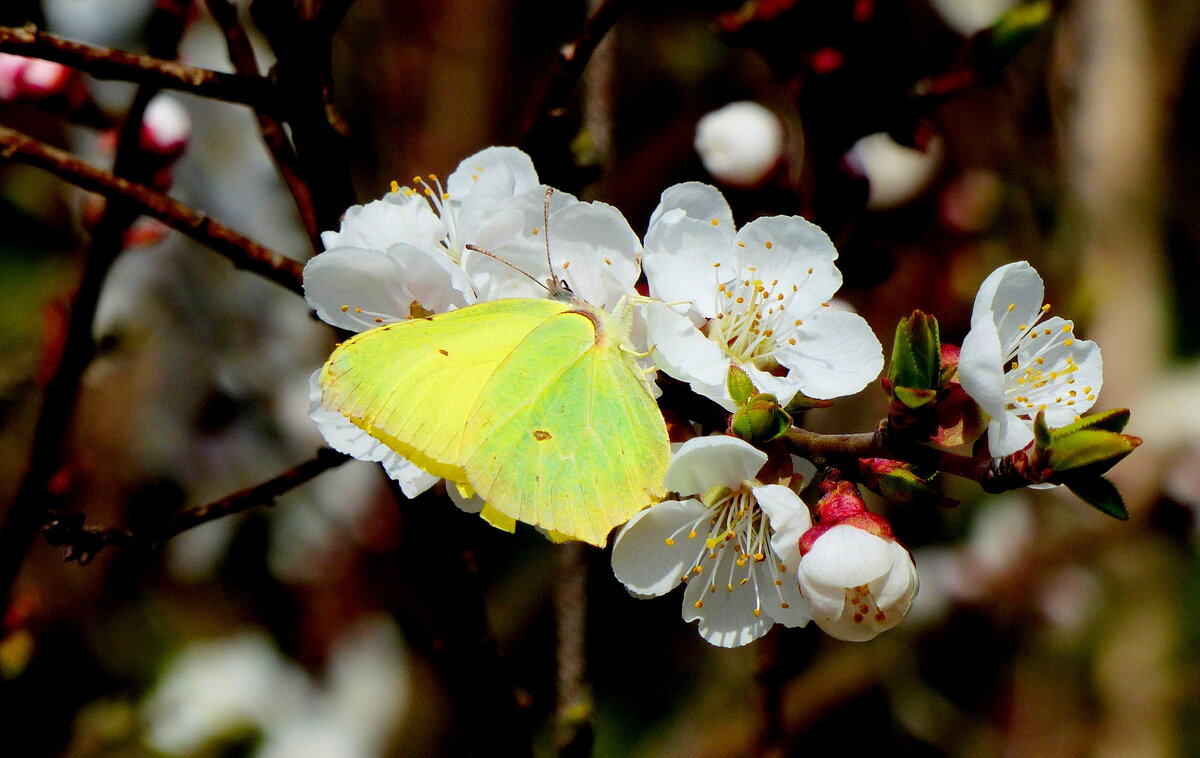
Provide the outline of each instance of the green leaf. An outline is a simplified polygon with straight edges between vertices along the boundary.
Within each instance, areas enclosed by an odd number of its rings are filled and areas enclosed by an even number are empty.
[[[937,319],[916,309],[909,317],[901,319],[897,325],[891,361],[887,378],[900,399],[900,388],[913,390],[935,390],[939,387],[941,346]],[[919,401],[922,405],[930,401],[909,395],[910,399]]]
[[[1110,481],[1102,477],[1082,478],[1077,481],[1063,482],[1072,492],[1093,507],[1105,514],[1123,521],[1128,520],[1129,515],[1119,491]]]

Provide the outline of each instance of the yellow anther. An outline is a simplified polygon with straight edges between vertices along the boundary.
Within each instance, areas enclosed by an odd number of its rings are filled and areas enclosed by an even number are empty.
[[[786,609],[790,607],[790,605],[786,602],[782,602],[781,601],[780,606],[782,609]]]
[[[695,601],[694,606],[697,610],[703,607],[703,602],[702,600],[699,600]]]
[[[691,532],[690,530],[689,535],[688,534],[689,539],[694,538],[698,535],[697,534],[693,529]]]
[[[1073,344],[1074,340],[1069,338],[1063,341],[1064,346],[1070,346]]]
[[[1010,303],[1007,307],[1007,311],[1012,312],[1015,308],[1015,303]]]
[[[346,305],[342,305],[340,309],[342,312],[346,312],[349,310],[350,306]]]
[[[673,546],[675,543],[673,539],[669,537],[665,539],[665,544],[668,546]]]
[[[710,224],[715,227],[719,225],[719,219],[717,218],[712,218]]]
[[[1051,308],[1051,304],[1047,303],[1041,307],[1041,311],[1044,313],[1048,312]]]
[[[396,180],[392,180],[390,183],[390,188],[391,193],[396,193],[400,191],[400,186]]]
[[[746,247],[746,243],[740,241],[736,244],[740,247],[744,248]]]
[[[755,618],[756,617],[761,617],[762,613],[761,609],[757,608],[754,611]]]
[[[754,553],[754,560],[759,563],[765,559],[765,554],[761,552]]]

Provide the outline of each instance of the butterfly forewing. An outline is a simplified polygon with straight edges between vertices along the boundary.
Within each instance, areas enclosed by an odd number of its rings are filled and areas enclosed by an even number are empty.
[[[509,357],[517,345],[548,318],[569,306],[552,300],[512,299],[489,302],[432,317],[389,324],[360,334],[343,343],[329,358],[320,376],[323,406],[340,412],[364,430],[431,473],[464,482],[461,442],[470,414],[499,364]]]

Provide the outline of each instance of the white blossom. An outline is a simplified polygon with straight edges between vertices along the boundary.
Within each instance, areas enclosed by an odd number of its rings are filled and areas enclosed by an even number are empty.
[[[1051,306],[1042,304],[1044,291],[1042,279],[1026,261],[1001,266],[985,279],[975,299],[970,330],[963,342],[958,365],[958,379],[966,393],[989,415],[988,440],[992,456],[1004,456],[1025,448],[1033,439],[1033,417],[1044,411],[1046,423],[1052,428],[1067,425],[1094,405],[1102,383],[1102,356],[1095,342],[1076,339],[1072,322],[1056,316],[1042,320]]]
[[[694,147],[706,170],[720,182],[739,187],[752,187],[763,181],[777,164],[782,154],[784,133],[781,121],[773,112],[758,103],[750,101],[740,101],[728,104],[703,116],[697,124],[694,140]]]
[[[919,587],[916,569],[909,552],[893,539],[879,536],[845,522],[830,527],[816,538],[799,562],[798,574],[800,589],[810,606],[814,621],[829,635],[848,641],[866,641],[898,624],[905,616]]]
[[[740,439],[724,436],[689,439],[674,454],[665,479],[665,487],[686,497],[681,500],[666,500],[639,512],[619,532],[614,543],[612,560],[614,573],[632,594],[643,597],[660,596],[684,582],[683,620],[699,622],[699,634],[710,643],[722,647],[742,646],[764,635],[776,622],[789,626],[805,626],[811,617],[794,578],[799,556],[798,538],[812,525],[808,508],[790,488],[777,484],[761,484],[755,478],[768,456]]]
[[[642,306],[657,367],[730,410],[736,409],[725,384],[730,365],[737,365],[748,373],[758,391],[774,393],[785,406],[799,392],[810,397],[825,399],[857,393],[878,376],[883,364],[881,345],[867,323],[859,315],[829,307],[830,300],[841,284],[841,274],[834,264],[838,252],[821,229],[800,217],[763,217],[735,231],[730,209],[718,190],[701,183],[684,183],[667,189],[652,217],[646,239],[645,267],[651,295],[661,301]]]

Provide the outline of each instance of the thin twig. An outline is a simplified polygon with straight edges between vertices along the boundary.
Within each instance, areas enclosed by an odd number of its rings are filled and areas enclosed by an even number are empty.
[[[311,190],[299,174],[299,163],[293,146],[285,133],[282,123],[273,116],[256,109],[256,117],[262,137],[285,184],[293,197],[303,226],[316,251],[321,249],[318,227],[313,207]],[[259,69],[253,46],[238,16],[238,7],[230,0],[205,0],[210,12],[222,30],[225,37],[230,60],[236,72],[246,76],[259,76]]]
[[[272,82],[266,78],[224,73],[140,54],[68,40],[40,30],[31,24],[21,27],[0,27],[0,52],[54,61],[83,71],[99,79],[130,81],[162,88],[184,91],[219,100],[250,105],[267,112],[276,112],[281,101]]]
[[[259,274],[295,292],[302,294],[302,264],[253,241],[203,213],[142,184],[135,183],[89,165],[69,153],[52,147],[14,130],[0,125],[0,160],[23,163],[44,169],[84,189],[132,204],[141,213],[152,217],[209,247],[229,259],[236,266]]]
[[[269,480],[205,505],[180,512],[160,527],[146,532],[136,532],[120,528],[85,526],[83,513],[64,514],[58,516],[43,526],[43,534],[50,544],[64,547],[64,559],[86,565],[106,546],[117,546],[150,549],[156,548],[166,541],[186,531],[206,523],[258,507],[274,505],[279,497],[320,474],[351,459],[348,455],[326,448],[320,448],[314,458],[288,470]]]
[[[336,229],[346,209],[356,201],[350,170],[350,147],[348,127],[339,115],[333,98],[332,41],[337,24],[350,2],[343,0],[333,4],[296,3],[291,0],[253,0],[250,6],[251,17],[271,45],[276,57],[273,73],[280,95],[288,104],[287,122],[299,161],[299,173],[311,191],[317,229]]]
[[[537,122],[542,119],[561,117],[566,104],[576,84],[593,53],[624,10],[628,0],[606,0],[588,19],[579,36],[572,42],[565,45],[561,48],[553,75],[534,114],[521,131],[522,143],[538,127]]]

